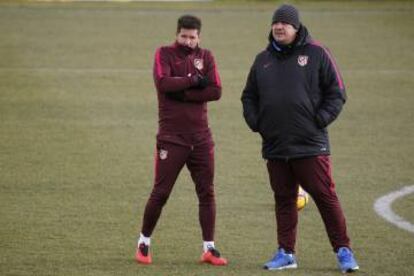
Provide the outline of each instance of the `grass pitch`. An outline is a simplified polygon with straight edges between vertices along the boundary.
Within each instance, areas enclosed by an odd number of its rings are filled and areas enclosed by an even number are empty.
[[[242,118],[240,96],[250,66],[256,54],[266,46],[270,18],[277,3],[232,1],[194,4],[32,3],[20,2],[0,2],[0,275],[265,275],[261,267],[276,248],[273,203],[264,162],[260,156],[260,139],[248,130]],[[389,224],[375,214],[371,205],[379,196],[414,183],[414,93],[414,34],[413,27],[414,5],[410,2],[344,2],[296,2],[312,35],[332,50],[342,70],[349,98],[341,116],[330,128],[336,186],[347,218],[349,233],[363,275],[413,275],[414,236]],[[201,237],[197,217],[197,203],[193,185],[186,170],[180,177],[153,236],[154,265],[147,267],[137,265],[133,258],[137,234],[146,200],[152,187],[154,142],[157,128],[157,106],[151,71],[155,47],[173,42],[177,17],[187,12],[194,13],[203,19],[202,45],[214,51],[223,83],[223,99],[209,105],[210,121],[216,142],[217,246],[231,262],[227,268],[202,266],[197,263],[201,249]],[[315,205],[311,202],[301,213],[297,247],[299,269],[281,274],[302,275],[338,275],[335,260]],[[407,196],[394,204],[396,212],[413,222],[413,196]]]

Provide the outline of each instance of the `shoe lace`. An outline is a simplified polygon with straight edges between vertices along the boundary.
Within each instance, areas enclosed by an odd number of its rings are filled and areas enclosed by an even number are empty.
[[[141,253],[143,256],[147,256],[148,255],[149,247],[150,246],[148,246],[143,243],[142,242],[139,246],[139,249]]]
[[[351,262],[352,260],[352,254],[351,252],[347,250],[342,250],[344,251],[340,252],[339,257],[338,255],[340,262]]]
[[[211,254],[215,257],[219,258],[220,257],[220,253],[217,249],[213,248],[211,248],[210,247],[209,252],[211,252]]]
[[[285,251],[280,250],[276,252],[273,258],[274,261],[279,260],[286,260],[290,263],[294,262],[294,260],[292,256],[292,253],[288,253]]]
[[[277,259],[283,258],[285,254],[281,252],[277,252],[274,258]]]

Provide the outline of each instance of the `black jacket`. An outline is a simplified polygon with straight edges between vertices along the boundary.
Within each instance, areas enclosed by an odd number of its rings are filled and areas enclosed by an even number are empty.
[[[330,153],[329,141],[326,127],[338,116],[346,99],[345,90],[341,75],[329,50],[311,38],[305,26],[301,25],[296,38],[291,47],[278,51],[274,48],[272,34],[269,35],[269,45],[265,50],[258,54],[250,70],[245,87],[242,94],[243,112],[244,117],[251,130],[260,133],[263,139],[262,153],[264,158],[272,160],[279,159],[284,160],[322,155],[326,155]]]

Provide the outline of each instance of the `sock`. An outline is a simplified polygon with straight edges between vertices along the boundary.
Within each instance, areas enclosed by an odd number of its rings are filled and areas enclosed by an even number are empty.
[[[211,248],[215,248],[214,241],[204,241],[203,244],[203,251],[206,252]]]
[[[138,240],[138,245],[142,243],[143,243],[148,246],[150,246],[151,238],[149,237],[145,237],[141,232]]]

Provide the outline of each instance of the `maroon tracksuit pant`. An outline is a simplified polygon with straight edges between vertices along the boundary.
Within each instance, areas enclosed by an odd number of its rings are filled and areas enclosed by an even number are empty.
[[[214,144],[209,130],[203,132],[191,134],[163,134],[157,136],[157,147],[155,159],[155,176],[154,185],[145,209],[143,220],[142,230],[143,236],[150,237],[161,214],[162,209],[167,201],[178,176],[185,164],[190,172],[195,185],[195,189],[199,200],[199,221],[201,226],[203,239],[205,241],[214,241],[215,215],[215,202],[213,178],[214,176]]]
[[[314,200],[321,215],[330,241],[332,246],[336,252],[341,246],[350,247],[350,241],[347,235],[345,218],[338,199],[331,173],[331,164],[329,156],[322,156],[287,161],[269,160],[267,164],[271,186],[273,191],[276,204],[275,208],[277,225],[277,235],[279,247],[294,252],[296,237],[298,217],[298,213],[296,205],[298,188],[299,183],[310,195]]]

